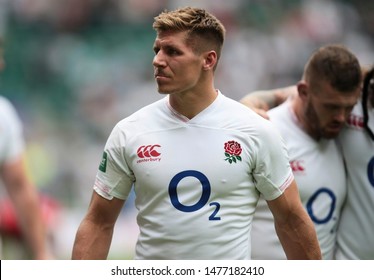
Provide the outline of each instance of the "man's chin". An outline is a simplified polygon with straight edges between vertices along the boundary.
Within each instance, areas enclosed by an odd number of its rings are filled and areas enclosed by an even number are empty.
[[[164,88],[158,87],[157,89],[159,93],[164,95],[169,94],[170,94],[173,92]]]
[[[337,137],[338,137],[339,134],[341,130],[335,130],[331,131],[325,131],[323,135],[323,138],[328,139],[333,139]]]

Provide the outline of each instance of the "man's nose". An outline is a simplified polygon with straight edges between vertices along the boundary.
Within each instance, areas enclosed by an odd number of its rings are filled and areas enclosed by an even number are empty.
[[[343,108],[338,109],[335,115],[335,120],[340,122],[342,123],[347,121],[350,113],[351,111],[347,109]]]
[[[153,59],[153,65],[156,67],[162,67],[166,65],[166,63],[164,59],[161,51],[160,51],[156,54],[155,55]]]

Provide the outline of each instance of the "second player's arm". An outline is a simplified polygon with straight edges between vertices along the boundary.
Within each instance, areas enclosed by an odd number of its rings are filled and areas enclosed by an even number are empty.
[[[107,259],[112,239],[115,224],[121,210],[125,202],[126,201],[115,198],[108,200],[100,196],[94,190],[87,214],[86,215],[80,225],[77,232],[73,248],[72,259],[92,260],[93,259]]]
[[[14,207],[22,234],[23,237],[31,252],[34,259],[50,259],[52,257],[48,251],[47,244],[47,239],[46,226],[43,221],[38,192],[31,180],[26,171],[26,166],[24,155],[20,154],[19,156],[3,164],[1,168],[0,174]]]
[[[268,205],[274,217],[276,231],[288,259],[295,259],[314,260],[321,259],[321,253],[313,222],[311,220],[304,208],[300,200],[297,186],[295,180],[294,180],[281,196],[271,201],[268,201]]]
[[[268,119],[267,111],[281,104],[288,98],[296,94],[297,94],[297,86],[289,86],[287,87],[268,90],[254,91],[244,96],[240,101],[240,102],[253,110],[264,118]]]

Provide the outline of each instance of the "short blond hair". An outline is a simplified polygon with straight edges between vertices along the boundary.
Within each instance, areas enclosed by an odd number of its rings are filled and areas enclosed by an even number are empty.
[[[195,52],[199,52],[207,50],[207,48],[212,48],[217,54],[218,59],[221,54],[221,52],[225,38],[225,27],[215,16],[203,9],[191,7],[186,7],[171,11],[165,10],[154,18],[153,28],[159,33],[165,31],[188,31],[188,41]],[[199,40],[194,40],[197,36]]]

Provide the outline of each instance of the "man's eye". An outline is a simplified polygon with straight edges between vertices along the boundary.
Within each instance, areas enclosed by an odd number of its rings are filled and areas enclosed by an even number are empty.
[[[168,55],[177,55],[180,53],[175,49],[171,49],[167,50]]]

